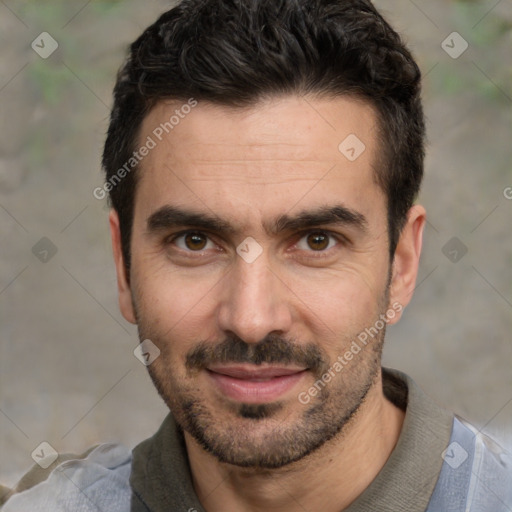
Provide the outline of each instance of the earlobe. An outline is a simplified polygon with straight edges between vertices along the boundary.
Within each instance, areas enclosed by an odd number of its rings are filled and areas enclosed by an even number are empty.
[[[123,316],[130,323],[136,324],[135,314],[133,304],[131,290],[126,274],[122,249],[119,219],[117,212],[113,209],[112,209],[109,215],[109,220],[111,235],[113,253],[116,270],[118,289],[118,297],[120,309]]]
[[[402,307],[400,314],[395,317],[389,324],[396,323],[399,319],[403,310],[411,300],[415,287],[422,246],[422,242],[423,232],[426,220],[426,210],[420,205],[415,205],[409,210],[408,215],[407,222],[402,231],[395,252],[392,270],[389,304],[399,303]]]

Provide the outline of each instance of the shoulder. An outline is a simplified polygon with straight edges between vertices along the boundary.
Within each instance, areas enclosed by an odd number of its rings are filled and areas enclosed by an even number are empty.
[[[91,449],[79,456],[60,456],[58,460],[45,470],[36,466],[23,477],[14,490],[9,492],[1,508],[2,512],[40,511],[63,512],[79,510],[84,511],[108,510],[114,512],[128,512],[130,508],[130,500],[131,494],[129,480],[131,468],[131,450],[121,444],[102,444]]]
[[[475,427],[461,418],[455,417],[450,442],[442,456],[444,460],[441,472],[427,512],[447,509],[455,511],[474,512],[510,512],[512,504],[512,453],[500,446],[495,440],[481,432]]]

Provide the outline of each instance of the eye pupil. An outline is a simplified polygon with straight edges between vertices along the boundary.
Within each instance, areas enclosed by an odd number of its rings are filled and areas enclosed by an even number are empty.
[[[307,242],[310,248],[314,250],[319,251],[324,250],[328,246],[329,242],[329,237],[322,233],[313,233],[307,236]]]
[[[206,237],[200,234],[194,233],[185,235],[185,243],[188,249],[193,250],[201,250],[205,247],[207,242]]]

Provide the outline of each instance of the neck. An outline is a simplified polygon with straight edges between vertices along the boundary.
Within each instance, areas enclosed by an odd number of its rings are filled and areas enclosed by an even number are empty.
[[[279,469],[243,468],[219,462],[216,458],[206,452],[185,432],[185,439],[195,490],[205,509],[209,512],[241,511],[246,512],[261,512],[271,510],[286,510],[290,512],[302,512],[306,510],[321,510],[325,512],[338,512],[349,506],[368,486],[383,467],[398,441],[405,413],[386,399],[383,392],[380,375],[356,414],[340,434],[311,454],[299,461]]]

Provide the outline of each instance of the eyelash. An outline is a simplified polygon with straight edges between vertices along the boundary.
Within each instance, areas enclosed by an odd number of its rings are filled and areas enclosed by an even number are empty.
[[[306,237],[312,234],[322,234],[327,236],[336,241],[338,245],[346,245],[348,241],[346,238],[339,234],[331,232],[327,230],[314,229],[298,233],[298,240],[292,245],[295,247],[302,240]],[[197,234],[206,237],[208,241],[215,243],[211,237],[206,232],[193,230],[187,230],[175,234],[165,240],[165,244],[175,244],[176,240],[187,235]],[[325,257],[327,253],[331,251],[334,247],[329,248],[321,251],[308,250],[307,252],[313,257],[318,258]],[[203,256],[204,249],[200,251],[195,251],[178,248],[181,251],[186,252],[189,257],[194,257]]]

